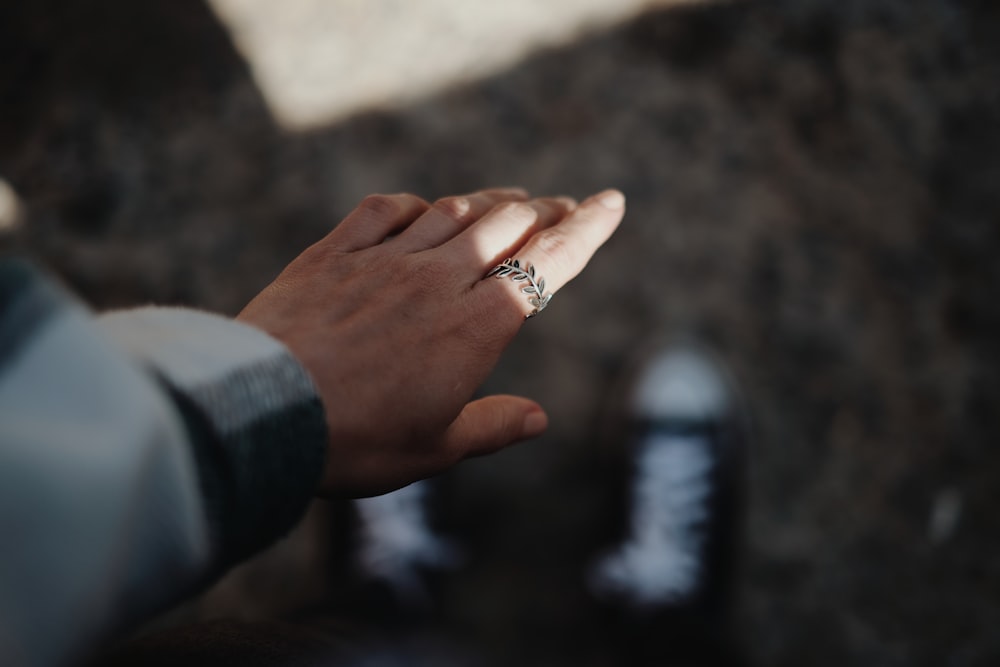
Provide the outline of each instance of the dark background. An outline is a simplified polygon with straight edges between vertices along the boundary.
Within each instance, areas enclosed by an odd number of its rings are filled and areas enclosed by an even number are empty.
[[[329,127],[291,135],[276,125],[223,27],[201,1],[87,2],[0,3],[0,174],[23,196],[25,223],[2,243],[39,259],[97,308],[149,302],[188,304],[233,314],[289,261],[370,192],[412,191],[429,198],[500,183],[581,196],[606,186],[619,186],[630,199],[625,224],[589,267],[515,343],[485,390],[525,393],[549,408],[553,426],[542,441],[464,465],[447,479],[447,526],[469,545],[470,564],[447,589],[444,615],[453,634],[506,664],[616,664],[615,636],[602,630],[581,585],[581,572],[615,522],[617,442],[603,428],[618,372],[650,337],[686,332],[712,344],[734,369],[754,415],[754,429],[739,624],[750,657],[763,665],[983,665],[1000,663],[1000,449],[1000,303],[1000,16],[993,2],[808,0],[700,7],[649,13],[623,26],[535,56],[511,70],[389,113],[366,113]],[[267,566],[246,580],[258,614],[269,610]],[[321,507],[297,540],[315,540],[327,524]],[[278,582],[312,575],[283,568]]]

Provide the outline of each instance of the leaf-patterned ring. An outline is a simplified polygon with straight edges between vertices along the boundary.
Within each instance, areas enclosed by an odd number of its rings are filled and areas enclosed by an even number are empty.
[[[533,317],[543,310],[548,305],[552,295],[544,295],[545,281],[541,276],[537,276],[535,266],[528,262],[522,266],[519,260],[512,258],[507,258],[488,272],[485,277],[495,277],[499,279],[508,277],[515,282],[526,282],[530,283],[520,288],[521,293],[529,295],[528,303],[535,307],[524,319]]]

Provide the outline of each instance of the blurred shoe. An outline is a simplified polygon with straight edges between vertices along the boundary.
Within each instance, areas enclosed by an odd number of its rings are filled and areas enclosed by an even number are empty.
[[[356,545],[354,553],[354,566],[369,592],[382,599],[382,606],[394,606],[397,613],[410,614],[428,612],[433,605],[432,574],[454,570],[462,564],[461,550],[450,540],[439,535],[432,529],[429,514],[430,482],[420,481],[385,495],[353,501],[358,520]]]
[[[632,626],[651,625],[694,642],[694,635],[711,644],[710,638],[727,632],[732,579],[743,499],[741,493],[747,436],[740,401],[727,372],[710,354],[694,344],[669,347],[651,356],[639,371],[630,391],[626,414],[632,470],[626,538],[591,568],[587,582],[592,593],[625,614]]]

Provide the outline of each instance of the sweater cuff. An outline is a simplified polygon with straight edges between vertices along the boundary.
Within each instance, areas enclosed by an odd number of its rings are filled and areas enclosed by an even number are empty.
[[[111,337],[158,376],[170,390],[186,422],[198,468],[217,567],[224,568],[265,547],[284,534],[298,521],[314,494],[322,471],[326,448],[327,431],[322,405],[310,377],[283,345],[258,329],[212,314],[187,309],[150,307],[102,315],[101,323]]]

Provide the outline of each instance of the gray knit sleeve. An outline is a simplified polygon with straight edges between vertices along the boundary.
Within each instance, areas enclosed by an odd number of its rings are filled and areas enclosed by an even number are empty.
[[[209,313],[177,308],[143,308],[104,315],[99,320],[106,333],[163,382],[183,417],[197,466],[213,554],[213,569],[221,569],[258,551],[288,531],[299,519],[316,490],[324,461],[326,429],[322,407],[311,379],[285,347],[262,331]]]

